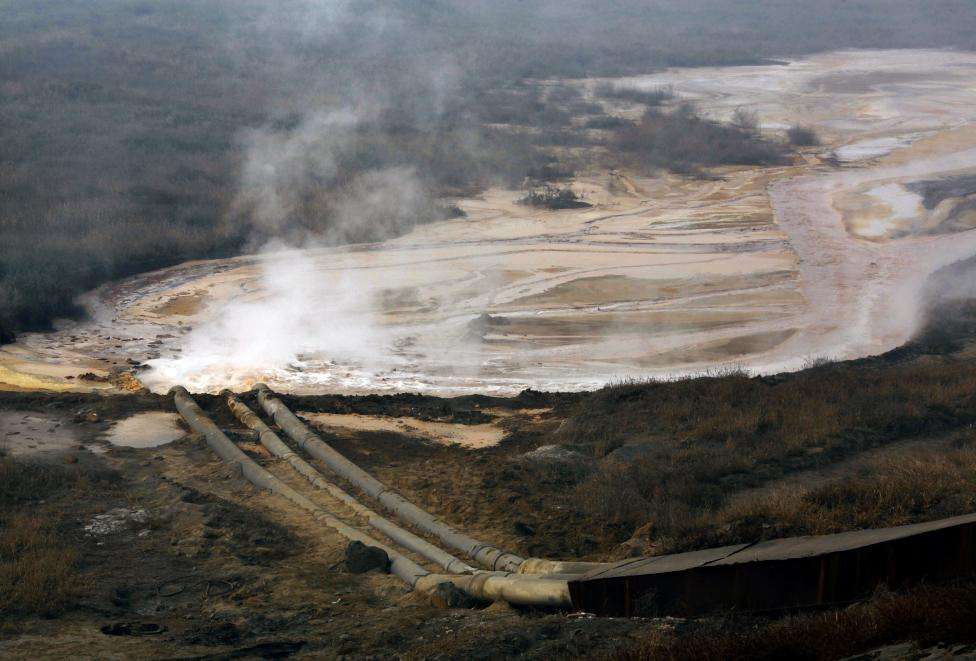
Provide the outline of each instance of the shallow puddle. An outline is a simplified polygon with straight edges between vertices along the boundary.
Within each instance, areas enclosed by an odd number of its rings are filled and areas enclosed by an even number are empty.
[[[110,428],[107,434],[107,439],[112,445],[136,448],[147,448],[156,447],[169,443],[182,437],[185,433],[177,423],[178,417],[176,413],[160,412],[147,412],[133,415],[117,423]]]

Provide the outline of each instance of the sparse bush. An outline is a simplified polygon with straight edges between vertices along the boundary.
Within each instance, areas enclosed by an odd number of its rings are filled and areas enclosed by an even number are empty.
[[[439,207],[439,214],[442,218],[451,219],[466,218],[468,214],[459,206],[456,204],[452,204],[448,205],[443,205]]]
[[[540,182],[552,182],[570,179],[576,174],[571,165],[563,161],[564,162],[547,162],[540,165],[536,165],[528,169],[525,176],[530,180]]]
[[[586,100],[580,87],[572,84],[556,84],[548,87],[545,97],[545,103],[562,109],[572,116],[589,115],[596,115],[603,113],[603,107],[600,103]]]
[[[681,172],[693,172],[702,167],[725,165],[771,165],[785,162],[785,151],[780,145],[764,139],[752,131],[702,118],[691,105],[683,105],[671,112],[664,112],[654,109],[649,109],[635,127],[619,129],[615,143],[617,148],[632,155],[639,165],[646,167],[662,167]]]
[[[807,147],[816,146],[820,144],[819,138],[814,130],[810,128],[794,125],[787,130],[787,137],[791,145],[798,147]]]
[[[521,85],[516,87],[483,90],[476,93],[477,109],[483,121],[490,124],[508,124],[518,126],[545,127],[558,127],[568,125],[573,114],[569,107],[580,102],[579,94],[571,95],[572,100],[569,104],[562,101],[573,87],[558,87],[545,96],[539,86]]]
[[[603,113],[603,107],[600,103],[580,101],[566,106],[571,115],[575,116],[590,115],[599,115]]]
[[[583,147],[589,143],[587,136],[576,130],[544,129],[531,137],[531,143],[544,148],[551,147]]]
[[[814,369],[826,366],[832,364],[833,361],[829,358],[825,356],[816,355],[816,356],[811,355],[805,358],[803,364],[803,369]]]
[[[756,113],[742,108],[737,108],[733,114],[732,121],[732,125],[742,130],[749,131],[754,131],[758,129],[759,123],[758,117]]]
[[[562,188],[548,185],[542,188],[530,191],[527,195],[516,202],[520,204],[554,210],[584,208],[593,206],[583,200],[581,196],[570,188]]]

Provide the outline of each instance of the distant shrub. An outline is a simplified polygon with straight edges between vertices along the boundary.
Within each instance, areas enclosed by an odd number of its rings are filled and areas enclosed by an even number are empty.
[[[615,145],[623,152],[632,154],[639,165],[665,168],[682,173],[695,173],[702,167],[725,165],[770,165],[784,162],[786,154],[783,147],[758,135],[755,131],[702,118],[691,105],[685,104],[671,112],[650,108],[636,125],[619,129]]]
[[[541,165],[529,168],[526,172],[526,177],[531,180],[539,182],[551,182],[573,178],[575,172],[571,165],[563,162],[548,162]]]
[[[739,107],[733,114],[732,121],[732,125],[742,130],[753,131],[758,129],[759,124],[759,120],[756,113]]]
[[[437,211],[439,216],[446,219],[451,219],[466,218],[468,214],[459,206],[456,204],[450,204],[446,205],[437,205]]]
[[[806,357],[803,362],[803,369],[816,369],[830,365],[833,361],[828,357],[820,355],[812,355]]]
[[[548,85],[545,97],[545,104],[553,106],[565,111],[570,115],[574,116],[599,114],[603,112],[603,107],[599,102],[585,100],[581,87],[571,84],[564,84]]]
[[[562,188],[548,185],[540,189],[533,190],[524,197],[518,200],[516,203],[531,206],[545,208],[553,210],[584,208],[593,206],[582,200],[581,196],[568,187]]]
[[[590,115],[597,115],[603,113],[603,106],[596,102],[588,102],[582,101],[565,106],[572,116]]]
[[[576,130],[546,129],[540,131],[531,137],[531,144],[542,147],[582,147],[590,144],[586,135]]]
[[[813,129],[796,125],[794,125],[787,130],[787,137],[791,145],[798,147],[803,147],[816,146],[820,144],[819,138]]]
[[[544,98],[541,90],[533,85],[480,90],[473,95],[474,105],[483,122],[494,124],[509,124],[519,126],[535,126],[556,127],[568,124],[573,113],[568,109],[581,101],[580,95],[565,92],[573,88],[556,88],[559,92],[550,91],[549,95]]]

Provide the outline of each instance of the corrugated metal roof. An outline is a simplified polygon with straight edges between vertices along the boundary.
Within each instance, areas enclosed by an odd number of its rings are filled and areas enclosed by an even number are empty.
[[[786,560],[816,556],[861,548],[919,534],[976,522],[976,513],[923,523],[888,528],[863,530],[820,536],[808,536],[770,540],[752,544],[741,544],[684,553],[627,560],[586,574],[580,578],[581,582],[598,579],[676,572],[707,566],[717,566],[756,562]]]

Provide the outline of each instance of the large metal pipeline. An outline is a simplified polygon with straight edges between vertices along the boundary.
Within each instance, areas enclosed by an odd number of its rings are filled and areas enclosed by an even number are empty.
[[[573,607],[567,578],[551,576],[540,577],[488,572],[471,575],[432,575],[419,579],[415,588],[425,592],[431,592],[441,583],[448,582],[464,592],[484,601],[502,601],[516,605],[564,609]]]
[[[231,392],[226,390],[221,393],[225,396],[229,408],[240,421],[252,430],[258,433],[261,444],[275,456],[289,463],[293,469],[308,480],[312,485],[327,492],[359,515],[365,518],[368,524],[385,535],[395,543],[437,564],[450,573],[471,573],[479,571],[452,555],[383,517],[365,506],[341,488],[325,479],[316,469],[295,453],[248,407]]]
[[[461,551],[488,569],[516,572],[525,559],[479,541],[454,529],[393,491],[347,459],[323,441],[302,422],[263,384],[257,384],[258,399],[262,407],[289,436],[312,456],[322,461],[333,471],[350,482],[376,500],[402,520],[406,521],[435,536],[450,547]]]
[[[563,578],[539,578],[514,575],[502,572],[483,572],[471,575],[433,574],[396,550],[346,524],[318,505],[279,480],[243,453],[203,412],[183,387],[177,386],[170,391],[177,409],[192,429],[203,435],[209,447],[224,460],[238,469],[246,479],[256,486],[281,496],[309,512],[314,520],[320,521],[346,539],[383,549],[391,560],[390,571],[413,588],[430,593],[442,583],[450,583],[477,599],[493,601],[502,600],[515,605],[568,608],[572,606],[567,581]]]
[[[518,573],[522,574],[565,575],[571,575],[578,576],[598,569],[602,569],[612,566],[612,563],[577,561],[564,561],[539,558],[528,558],[519,566]]]
[[[475,539],[458,531],[388,488],[369,474],[354,464],[323,441],[296,416],[263,384],[257,384],[258,400],[268,415],[301,447],[314,457],[322,461],[333,471],[350,482],[381,503],[399,518],[410,523],[435,536],[449,546],[463,552],[483,566],[493,570],[527,574],[580,574],[608,566],[606,563],[566,562],[535,558],[526,559]]]
[[[177,386],[171,390],[177,410],[194,430],[204,435],[207,443],[222,459],[238,468],[246,479],[259,488],[268,490],[285,498],[300,507],[347,539],[382,548],[391,558],[391,572],[412,586],[423,576],[429,575],[428,571],[403,555],[344,523],[316,504],[281,481],[244,454],[203,412],[183,387]]]

